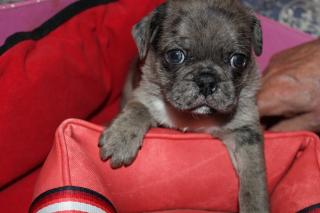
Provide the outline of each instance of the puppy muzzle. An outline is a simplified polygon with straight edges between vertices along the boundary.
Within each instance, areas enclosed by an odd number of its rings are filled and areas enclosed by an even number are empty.
[[[213,94],[217,89],[217,80],[216,76],[211,73],[207,72],[202,72],[204,73],[201,73],[194,78],[194,82],[196,83],[199,88],[200,91],[199,92],[206,97]]]

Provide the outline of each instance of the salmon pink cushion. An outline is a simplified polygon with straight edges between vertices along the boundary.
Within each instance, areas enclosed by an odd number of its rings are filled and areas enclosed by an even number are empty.
[[[111,169],[109,163],[100,160],[97,142],[103,128],[80,120],[66,120],[57,131],[54,146],[47,160],[42,169],[35,191],[35,198],[38,197],[32,207],[32,213],[45,208],[64,207],[64,202],[80,202],[84,206],[89,205],[98,207],[111,212],[115,209],[119,212],[145,212],[162,211],[175,209],[180,211],[189,209],[198,212],[205,210],[224,212],[236,212],[238,208],[237,204],[238,180],[224,145],[219,141],[206,134],[186,134],[166,129],[153,129],[146,135],[143,146],[132,166],[115,170]],[[320,142],[318,137],[310,133],[302,132],[298,133],[265,134],[265,151],[267,168],[268,182],[272,212],[290,213],[295,212],[320,202]],[[77,206],[69,205],[70,211]]]

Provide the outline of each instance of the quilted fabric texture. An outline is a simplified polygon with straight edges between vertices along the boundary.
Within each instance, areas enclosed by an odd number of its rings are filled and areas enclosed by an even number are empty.
[[[135,1],[129,0],[122,0],[116,3],[105,0],[84,0],[78,2],[59,14],[59,17],[54,17],[38,29],[30,33],[19,33],[9,38],[4,46],[0,47],[0,148],[1,152],[0,159],[1,174],[0,179],[0,187],[8,183],[43,162],[51,147],[55,130],[62,121],[70,117],[88,119],[97,123],[102,123],[108,121],[118,112],[119,98],[126,73],[130,63],[136,52],[130,33],[132,25],[156,5],[157,1],[142,0],[138,8]],[[70,19],[68,17],[75,14],[79,10],[78,15]],[[18,44],[13,45],[18,39],[22,40]],[[137,8],[134,10],[127,10],[127,8]],[[106,8],[105,3],[110,3]],[[82,12],[83,8],[89,8]],[[91,5],[96,7],[90,9]]]
[[[68,186],[77,186],[86,188],[97,192],[110,200],[118,212],[147,212],[177,209],[207,210],[225,212],[237,212],[237,205],[238,181],[227,152],[222,143],[204,134],[186,134],[166,129],[153,129],[145,137],[144,144],[135,161],[130,167],[112,170],[108,163],[99,159],[97,143],[102,127],[78,120],[68,120],[61,125],[57,132],[54,146],[41,172],[35,192],[35,197],[46,191],[59,187]],[[295,212],[320,202],[320,142],[318,137],[310,133],[266,134],[265,150],[268,180],[268,187],[271,197],[272,212],[290,213]]]

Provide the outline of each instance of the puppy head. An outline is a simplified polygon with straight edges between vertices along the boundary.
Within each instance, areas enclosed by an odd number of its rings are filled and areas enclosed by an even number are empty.
[[[210,114],[215,112],[224,113],[229,113],[236,108],[241,90],[245,87],[255,83],[252,76],[256,76],[255,61],[252,52],[259,56],[262,51],[262,36],[260,23],[254,14],[235,0],[169,0],[159,7],[133,27],[133,33],[139,52],[140,58],[145,60],[147,68],[143,74],[147,80],[158,85],[165,101],[170,104],[178,110],[187,111],[198,114]]]

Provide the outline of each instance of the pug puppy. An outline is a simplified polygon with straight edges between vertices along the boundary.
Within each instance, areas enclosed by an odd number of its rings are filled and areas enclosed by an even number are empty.
[[[110,159],[113,168],[130,165],[136,157],[138,151],[141,147],[144,135],[152,127],[160,126],[177,129],[184,131],[205,132],[221,139],[229,153],[240,180],[239,204],[240,212],[253,213],[268,212],[268,196],[266,186],[265,164],[263,146],[263,136],[259,121],[259,117],[256,102],[256,93],[259,86],[259,76],[255,60],[255,55],[259,56],[262,52],[262,34],[259,20],[254,16],[253,12],[243,6],[236,0],[168,0],[135,25],[132,31],[139,53],[140,59],[143,63],[140,77],[133,73],[129,74],[139,80],[138,85],[129,96],[130,97],[122,112],[102,134],[99,141],[100,155],[103,160]],[[130,79],[126,90],[133,88]]]

